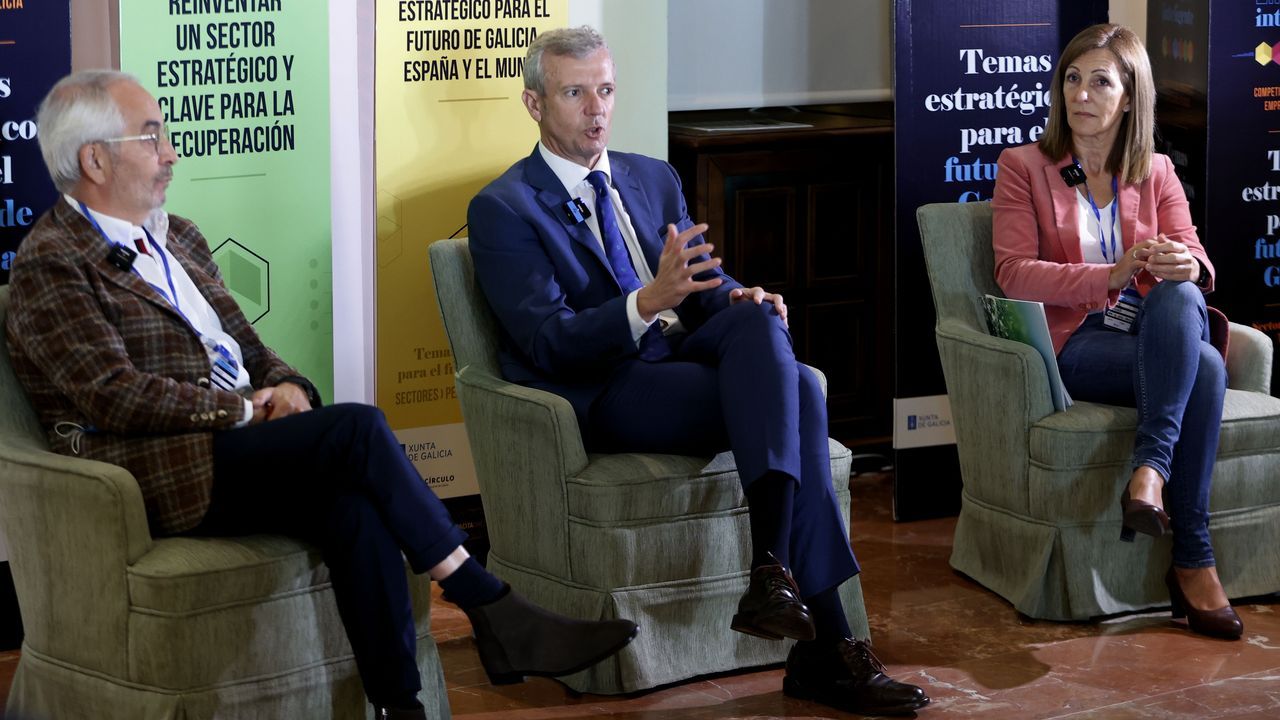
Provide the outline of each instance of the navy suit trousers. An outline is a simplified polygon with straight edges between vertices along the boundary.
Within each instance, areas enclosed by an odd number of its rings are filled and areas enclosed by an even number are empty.
[[[420,689],[415,630],[403,557],[417,573],[425,572],[446,557],[467,538],[406,457],[379,408],[356,404],[338,404],[214,435],[214,482],[211,508],[192,535],[275,533],[296,537],[317,544],[329,569],[337,603],[368,698],[376,704],[399,704],[415,696]]]
[[[700,454],[732,450],[744,488],[769,471],[782,472],[798,481],[792,517],[784,519],[791,527],[792,571],[804,597],[811,597],[852,577],[860,570],[852,552],[832,486],[825,401],[815,374],[796,364],[790,335],[772,305],[741,301],[717,313],[690,334],[673,339],[674,356],[661,362],[627,361],[618,366],[589,411],[592,451]]]

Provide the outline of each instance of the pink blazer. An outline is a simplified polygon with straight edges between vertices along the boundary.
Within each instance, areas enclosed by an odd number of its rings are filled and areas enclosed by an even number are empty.
[[[1044,302],[1055,352],[1059,352],[1072,333],[1080,326],[1088,313],[1114,305],[1120,293],[1107,289],[1111,265],[1083,263],[1080,245],[1076,190],[1066,185],[1059,171],[1072,162],[1070,156],[1055,162],[1043,154],[1035,143],[1005,150],[1000,154],[993,200],[993,243],[996,281],[1009,298]],[[1168,238],[1185,244],[1213,277],[1214,270],[1196,234],[1182,186],[1167,155],[1154,154],[1151,175],[1140,184],[1120,184],[1117,200],[1122,243],[1126,250],[1136,242],[1164,233]],[[1136,278],[1139,291],[1145,295],[1159,280],[1143,270]]]

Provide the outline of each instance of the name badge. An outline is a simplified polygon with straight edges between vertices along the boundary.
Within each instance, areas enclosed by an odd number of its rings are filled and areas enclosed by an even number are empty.
[[[213,385],[221,389],[235,392],[239,371],[239,363],[229,349],[222,343],[213,343],[206,341],[205,345],[210,358],[211,368],[210,378]]]
[[[1143,302],[1142,296],[1134,289],[1127,286],[1120,294],[1117,304],[1106,311],[1103,323],[1105,327],[1124,333],[1132,333]]]

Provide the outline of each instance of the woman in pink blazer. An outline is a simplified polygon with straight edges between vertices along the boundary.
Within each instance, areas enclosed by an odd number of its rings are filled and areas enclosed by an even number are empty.
[[[1218,579],[1207,527],[1210,484],[1227,381],[1222,356],[1209,342],[1208,315],[1203,294],[1213,289],[1214,271],[1192,225],[1184,192],[1168,158],[1153,152],[1155,90],[1146,51],[1132,31],[1117,25],[1096,25],[1081,32],[1065,47],[1052,81],[1050,115],[1041,141],[1002,152],[993,199],[996,280],[1008,297],[1044,302],[1063,381],[1073,398],[1138,408],[1132,478],[1120,499],[1124,521],[1121,540],[1132,540],[1135,531],[1157,536],[1173,531],[1172,566],[1166,578],[1176,618],[1185,615],[1193,632],[1236,639],[1244,630]]]

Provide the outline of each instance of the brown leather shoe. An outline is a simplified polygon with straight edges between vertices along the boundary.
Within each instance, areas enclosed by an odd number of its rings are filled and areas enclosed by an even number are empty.
[[[1243,635],[1243,623],[1230,604],[1223,608],[1205,611],[1197,610],[1187,601],[1179,583],[1174,567],[1170,567],[1165,580],[1170,596],[1172,608],[1172,616],[1175,620],[1186,616],[1189,629],[1193,632],[1211,637],[1229,640],[1237,640]]]
[[[1137,532],[1158,538],[1170,533],[1170,519],[1163,509],[1132,497],[1127,487],[1120,500],[1122,519],[1121,540],[1127,542],[1133,542]]]
[[[815,628],[810,611],[800,598],[800,592],[791,575],[781,564],[776,562],[758,567],[751,572],[749,588],[739,601],[738,610],[730,624],[733,630],[768,639],[790,638],[800,640],[812,640],[815,636]]]
[[[525,676],[560,676],[578,672],[608,657],[624,647],[635,637],[638,627],[632,621],[623,619],[596,621],[580,620],[553,613],[528,602],[507,586],[503,595],[497,600],[486,605],[464,609],[472,625],[481,662],[491,682],[496,685],[521,682]]]
[[[787,658],[784,691],[787,696],[814,701],[845,712],[879,715],[905,715],[926,705],[931,701],[921,688],[892,680],[884,673],[885,669],[866,642],[850,638],[820,647],[818,643],[796,643]]]

